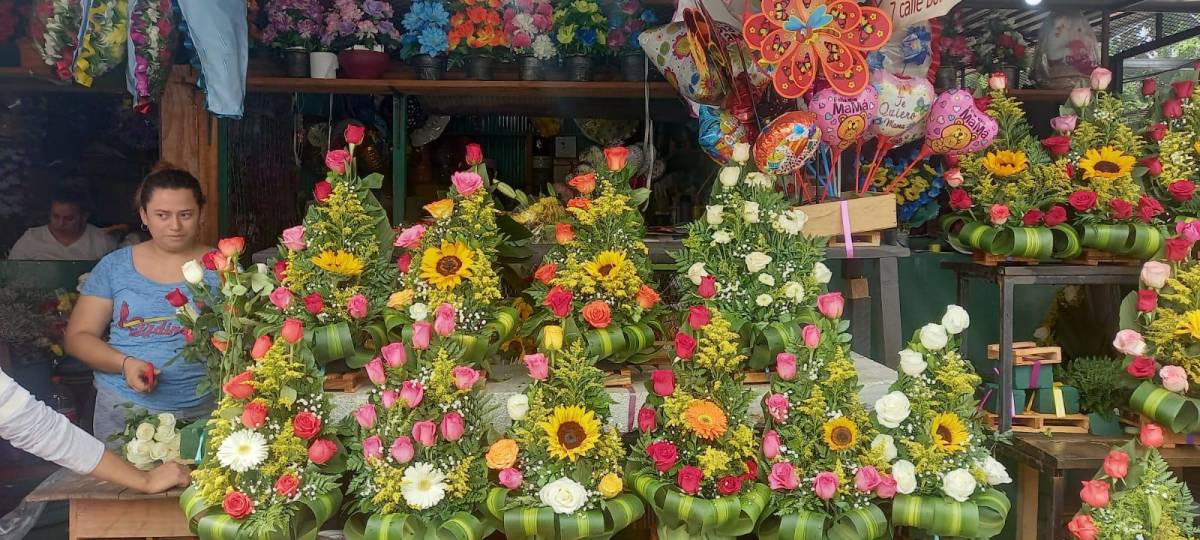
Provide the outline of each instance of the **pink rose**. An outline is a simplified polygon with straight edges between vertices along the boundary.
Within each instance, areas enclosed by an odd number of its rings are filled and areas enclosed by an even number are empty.
[[[355,410],[353,415],[358,424],[365,429],[371,429],[375,425],[377,418],[377,413],[375,407],[369,403],[365,403]]]
[[[482,377],[481,372],[472,368],[465,366],[456,366],[451,372],[455,380],[455,386],[460,390],[465,391],[471,389]]]
[[[765,404],[770,415],[778,422],[783,422],[787,418],[790,407],[789,399],[784,395],[779,393],[774,393],[766,397]]]
[[[282,233],[282,242],[289,250],[298,251],[305,249],[306,245],[304,236],[306,228],[302,225],[299,225],[286,229]]]
[[[1200,221],[1193,221],[1189,222],[1180,222],[1176,224],[1176,233],[1190,242],[1195,242],[1200,241]]]
[[[413,380],[409,380],[402,383],[400,393],[400,398],[405,401],[409,408],[415,408],[420,404],[423,399],[424,391],[424,387],[419,381]]]
[[[409,249],[414,249],[419,247],[422,238],[427,228],[421,224],[417,224],[401,231],[394,242],[394,246]]]
[[[943,176],[944,181],[949,187],[956,188],[961,186],[964,181],[964,178],[959,168],[955,167],[945,172]]]
[[[856,489],[861,492],[868,493],[874,491],[878,486],[882,479],[876,468],[872,466],[866,466],[861,468],[856,472],[854,481]]]
[[[890,475],[882,475],[880,482],[876,488],[876,495],[881,498],[886,499],[891,499],[897,494],[897,483],[894,477]]]
[[[715,296],[717,287],[716,282],[716,277],[711,275],[701,276],[701,282],[697,289],[697,295],[705,299],[709,299]]]
[[[775,430],[770,430],[764,433],[763,442],[763,454],[768,459],[773,459],[779,456],[780,452],[781,444],[778,434]]]
[[[427,321],[418,321],[413,323],[412,328],[413,333],[412,338],[412,344],[414,348],[421,350],[425,350],[429,348],[432,336],[432,325]]]
[[[401,366],[405,364],[407,360],[405,347],[403,343],[393,342],[381,347],[381,356],[388,366],[393,368]]]
[[[653,431],[656,427],[656,411],[649,407],[642,407],[638,413],[638,428],[643,433],[647,433]]]
[[[1002,225],[1007,221],[1010,216],[1010,210],[1005,204],[994,204],[989,208],[989,213],[992,223],[997,226]]]
[[[675,375],[672,369],[659,369],[652,372],[651,378],[652,388],[655,394],[662,397],[665,397],[673,394],[675,387]]]
[[[435,311],[435,319],[433,329],[439,336],[446,337],[453,333],[456,325],[456,310],[450,303],[442,303]]]
[[[779,352],[776,358],[776,370],[780,378],[786,381],[794,380],[796,374],[796,355],[786,352]]]
[[[1144,446],[1152,448],[1158,448],[1164,444],[1164,430],[1158,425],[1153,423],[1149,423],[1141,427],[1139,435],[1139,442]]]
[[[363,440],[363,455],[367,460],[376,459],[380,459],[383,457],[382,442],[379,436],[374,435]]]
[[[813,489],[817,496],[822,499],[828,501],[835,495],[839,484],[837,476],[833,473],[828,471],[817,474],[813,482]]]
[[[689,359],[693,356],[696,345],[695,339],[686,333],[681,331],[675,335],[675,349],[677,357],[685,360]]]
[[[1113,449],[1106,457],[1103,465],[1103,469],[1107,475],[1113,478],[1122,479],[1128,474],[1129,466],[1129,455],[1122,451]]]
[[[529,371],[531,378],[535,380],[544,380],[548,378],[548,362],[546,356],[542,353],[535,353],[533,354],[524,355],[524,361]]]
[[[381,394],[381,400],[383,405],[385,409],[389,410],[393,407],[395,403],[399,398],[399,393],[392,389],[386,389]]]
[[[702,328],[708,324],[710,320],[710,313],[707,307],[700,305],[694,305],[689,308],[688,319],[688,324],[691,328],[696,329]]]
[[[309,460],[318,465],[324,464],[337,453],[337,444],[330,440],[326,439],[317,439],[308,447],[308,454]]]
[[[386,375],[384,366],[381,358],[376,357],[366,365],[366,369],[368,376],[372,383],[378,386],[383,385],[386,380]]]
[[[390,448],[390,454],[397,462],[402,464],[410,462],[413,459],[415,452],[412,439],[406,434],[396,438]]]
[[[476,192],[482,187],[482,180],[479,174],[472,172],[458,172],[453,174],[451,180],[454,187],[459,194],[464,197],[469,197]]]
[[[518,469],[510,467],[504,469],[499,472],[499,480],[500,484],[511,490],[519,488],[523,481],[523,475]]]
[[[405,274],[408,273],[410,267],[412,262],[413,254],[409,252],[405,252],[398,256],[396,262],[397,268],[400,272]]]
[[[1151,288],[1159,289],[1165,286],[1167,279],[1169,279],[1172,273],[1170,265],[1157,261],[1149,261],[1144,264],[1141,271],[1140,276],[1141,282]]]
[[[838,318],[842,316],[844,305],[844,300],[841,292],[833,292],[820,295],[817,299],[817,304],[819,312],[826,317],[832,319]]]
[[[769,487],[773,490],[788,491],[796,489],[799,485],[800,480],[796,473],[793,465],[787,462],[780,462],[773,465],[768,476]]]
[[[1160,368],[1159,375],[1162,380],[1163,387],[1169,391],[1179,393],[1187,392],[1189,386],[1187,374],[1182,367],[1175,365],[1167,365]]]
[[[340,150],[332,150],[327,153],[325,159],[325,163],[328,168],[335,173],[340,175],[345,174],[347,166],[351,158],[349,153],[345,150],[338,149]]]
[[[465,426],[463,418],[459,413],[452,411],[445,414],[441,421],[440,428],[440,432],[443,438],[450,442],[454,442],[460,439],[463,435],[465,431]]]
[[[821,338],[821,331],[816,325],[808,324],[802,329],[801,336],[806,347],[811,350],[815,350],[819,346]]]
[[[1113,347],[1118,351],[1124,354],[1132,356],[1139,356],[1145,353],[1146,344],[1141,334],[1136,331],[1129,329],[1125,329],[1118,332],[1113,342]]]
[[[1109,490],[1110,486],[1108,482],[1103,480],[1089,480],[1081,482],[1080,499],[1086,504],[1094,508],[1102,508],[1108,505],[1109,499]]]
[[[1074,115],[1066,115],[1052,118],[1050,122],[1053,129],[1060,133],[1069,133],[1075,129],[1077,122],[1077,117]]]
[[[367,316],[368,308],[368,302],[365,296],[357,294],[349,298],[347,302],[347,309],[350,316],[355,319],[361,319]]]
[[[414,423],[412,429],[412,438],[427,448],[432,447],[436,441],[436,432],[437,428],[432,421],[425,420]]]
[[[281,310],[286,310],[290,305],[293,299],[293,295],[291,291],[284,287],[276,287],[269,295],[270,302],[277,308]]]
[[[1099,532],[1090,515],[1083,514],[1077,515],[1069,522],[1067,527],[1076,540],[1096,540]]]

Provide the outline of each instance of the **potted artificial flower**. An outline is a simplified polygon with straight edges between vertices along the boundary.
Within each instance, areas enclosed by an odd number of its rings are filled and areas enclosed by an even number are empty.
[[[1020,73],[1028,64],[1027,44],[1023,36],[1006,19],[994,16],[986,27],[984,33],[976,43],[975,55],[979,63],[979,72],[986,74],[1002,72],[1014,89],[1020,86]]]
[[[942,29],[939,41],[941,50],[940,64],[936,75],[935,86],[937,90],[942,91],[949,89],[962,87],[966,68],[974,67],[975,57],[965,34],[963,13],[962,9],[953,9],[948,15],[942,18]]]
[[[465,70],[468,78],[479,80],[493,80],[494,59],[507,60],[509,41],[505,31],[501,12],[498,8],[500,0],[461,0],[456,6],[450,20],[449,45],[455,60],[465,62]]]
[[[553,9],[549,0],[508,0],[503,15],[504,29],[512,49],[518,56],[521,80],[539,80],[543,78],[543,65],[557,56],[557,51],[552,37],[553,17]]]
[[[609,28],[607,36],[607,45],[619,59],[619,66],[624,79],[628,81],[641,81],[645,79],[647,59],[638,39],[645,28],[654,25],[659,21],[654,11],[641,5],[640,0],[618,0],[608,18]]]
[[[358,79],[375,79],[381,77],[388,67],[388,56],[384,50],[399,44],[400,34],[391,21],[393,17],[393,9],[390,2],[382,0],[336,0],[332,10],[325,18],[325,34],[322,40],[323,44],[339,49],[338,63],[348,77]]]
[[[267,4],[266,9],[268,23],[262,34],[262,40],[271,47],[283,53],[286,74],[290,77],[308,77],[310,73],[310,52],[314,50],[321,36],[320,22],[325,15],[323,6],[316,0],[278,0]]]
[[[445,69],[446,54],[449,49],[448,37],[450,16],[442,2],[431,0],[417,0],[412,3],[408,13],[403,17],[402,24],[405,31],[401,39],[400,56],[414,66],[418,78],[424,80],[438,80]]]
[[[571,2],[565,2],[556,8],[553,14],[554,24],[557,29],[556,38],[560,51],[565,55],[569,80],[580,82],[592,80],[592,57],[602,52],[607,39],[607,19],[600,10],[598,4],[593,0],[575,0]]]

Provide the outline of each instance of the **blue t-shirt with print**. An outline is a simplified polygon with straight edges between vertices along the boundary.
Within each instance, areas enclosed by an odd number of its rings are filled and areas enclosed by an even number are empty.
[[[199,406],[211,400],[209,394],[197,395],[196,387],[205,375],[205,366],[176,357],[184,345],[183,328],[176,320],[176,309],[167,302],[166,295],[176,288],[187,291],[186,282],[158,283],[139,273],[133,265],[132,246],[111,253],[99,261],[81,289],[82,294],[111,300],[113,308],[108,344],[122,353],[151,363],[161,371],[154,390],[147,394],[139,393],[128,386],[122,373],[95,373],[97,382],[135,404],[152,410],[177,411]],[[216,273],[206,271],[205,280],[210,288],[219,287]]]

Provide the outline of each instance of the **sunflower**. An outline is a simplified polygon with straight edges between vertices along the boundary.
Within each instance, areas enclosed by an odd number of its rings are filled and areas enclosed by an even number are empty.
[[[984,167],[997,177],[1006,177],[1021,173],[1028,168],[1028,162],[1025,152],[1017,151],[1000,150],[995,152],[989,152],[982,160]]]
[[[955,413],[947,412],[935,417],[931,423],[930,434],[934,445],[937,449],[949,452],[955,452],[963,448],[968,436],[964,423]]]
[[[1078,165],[1083,172],[1083,178],[1088,179],[1097,178],[1112,179],[1131,174],[1136,158],[1110,146],[1104,146],[1100,150],[1088,149]]]
[[[831,450],[838,451],[848,450],[854,447],[856,443],[858,434],[857,426],[847,417],[841,416],[826,422],[823,427],[824,437],[825,443]]]
[[[447,289],[455,286],[465,279],[469,279],[473,276],[471,268],[474,258],[474,254],[470,248],[461,242],[450,243],[444,240],[439,248],[429,248],[424,251],[422,257],[420,277],[439,289]]]
[[[312,259],[312,263],[316,266],[328,272],[348,276],[358,276],[363,270],[363,265],[362,261],[352,254],[348,252],[340,250],[335,251],[325,250]]]
[[[617,275],[621,274],[628,262],[623,253],[615,251],[603,251],[595,259],[586,263],[585,268],[588,273],[599,280],[604,280]]]
[[[567,407],[555,407],[551,416],[548,420],[539,424],[546,432],[548,449],[550,456],[560,459],[567,459],[573,462],[593,448],[599,437],[600,422],[594,412],[577,405]]]
[[[727,418],[723,410],[715,403],[705,400],[697,400],[685,410],[683,417],[686,426],[701,438],[710,440],[718,438],[725,433],[727,426]]]
[[[1175,332],[1176,335],[1190,336],[1194,340],[1200,341],[1200,310],[1191,310],[1183,314]]]

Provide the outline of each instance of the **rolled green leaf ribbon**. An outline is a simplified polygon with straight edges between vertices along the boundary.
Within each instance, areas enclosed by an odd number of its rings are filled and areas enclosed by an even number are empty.
[[[1060,224],[1050,228],[1053,240],[1052,257],[1061,260],[1068,260],[1079,256],[1082,252],[1079,235],[1075,228],[1066,224]]]
[[[788,343],[798,340],[800,330],[799,326],[793,323],[783,323],[775,322],[769,324],[760,331],[754,334],[749,361],[749,367],[753,369],[762,369],[773,364],[777,354],[784,351]]]
[[[511,307],[501,307],[496,310],[495,317],[486,327],[489,331],[493,332],[497,342],[502,343],[512,338],[518,326],[519,319],[519,315],[516,309]]]
[[[765,485],[756,483],[741,495],[721,497],[713,499],[694,497],[681,493],[675,486],[664,483],[651,476],[643,474],[633,474],[632,478],[635,492],[650,504],[658,519],[660,540],[672,540],[676,538],[729,538],[751,533],[755,525],[770,499],[770,490]]]
[[[761,520],[756,530],[758,537],[767,540],[876,540],[884,537],[889,529],[886,517],[876,504],[852,510],[835,519],[825,513],[803,510],[794,514],[783,515],[773,514]]]
[[[963,243],[959,238],[959,234],[953,231],[954,226],[960,224],[964,224],[968,222],[968,218],[960,215],[949,215],[942,218],[940,222],[941,228],[946,234],[946,240],[955,250],[964,253],[972,252],[972,248]]]
[[[993,236],[990,243],[990,251],[996,254],[1016,257],[1040,259],[1049,259],[1053,252],[1054,243],[1051,231],[1045,227],[1003,227]]]
[[[1145,415],[1174,433],[1189,433],[1195,429],[1200,418],[1200,408],[1195,400],[1167,390],[1149,381],[1143,381],[1135,390],[1130,399],[1130,404],[1133,409]]]
[[[587,331],[583,335],[588,347],[589,354],[603,360],[610,359],[623,360],[631,357],[645,350],[653,345],[654,334],[652,329],[646,324],[639,323],[622,327],[600,328]]]
[[[962,245],[966,246],[970,249],[976,251],[980,250],[999,255],[1008,255],[1008,253],[996,250],[993,246],[999,233],[1002,229],[997,228],[990,225],[976,221],[971,221],[964,224],[958,235],[958,240]]]
[[[1132,229],[1128,225],[1120,224],[1086,224],[1081,226],[1081,243],[1083,247],[1103,250],[1110,253],[1120,254],[1125,247]]]
[[[1165,237],[1160,229],[1146,224],[1139,223],[1126,226],[1131,230],[1119,254],[1144,260],[1152,258],[1165,247]]]
[[[336,512],[342,501],[342,492],[338,489],[333,489],[314,499],[299,499],[299,507],[292,520],[288,529],[253,536],[239,532],[244,521],[236,520],[224,512],[220,504],[209,504],[201,498],[197,492],[197,487],[193,485],[183,492],[180,497],[180,504],[188,520],[190,531],[202,540],[240,540],[253,538],[257,540],[315,540],[322,525]]]
[[[354,341],[348,324],[343,322],[316,328],[312,334],[313,347],[312,348],[315,360],[321,365],[348,357],[355,351]]]
[[[645,508],[641,500],[632,494],[625,493],[603,501],[600,509],[570,514],[559,514],[549,507],[529,507],[507,508],[509,490],[502,488],[493,488],[489,493],[484,505],[484,510],[497,524],[509,540],[546,539],[569,540],[606,540],[630,525],[644,514]]]
[[[494,531],[495,527],[476,516],[466,512],[458,512],[442,523],[432,523],[418,515],[397,513],[380,515],[376,514],[371,515],[359,514],[353,516],[347,521],[344,531],[347,540],[482,540]]]
[[[989,488],[965,502],[959,502],[946,497],[918,496],[898,494],[893,501],[891,517],[893,526],[904,526],[917,528],[935,535],[971,538],[990,538],[997,535],[1001,532],[1010,507],[1010,502],[1002,492]]]

